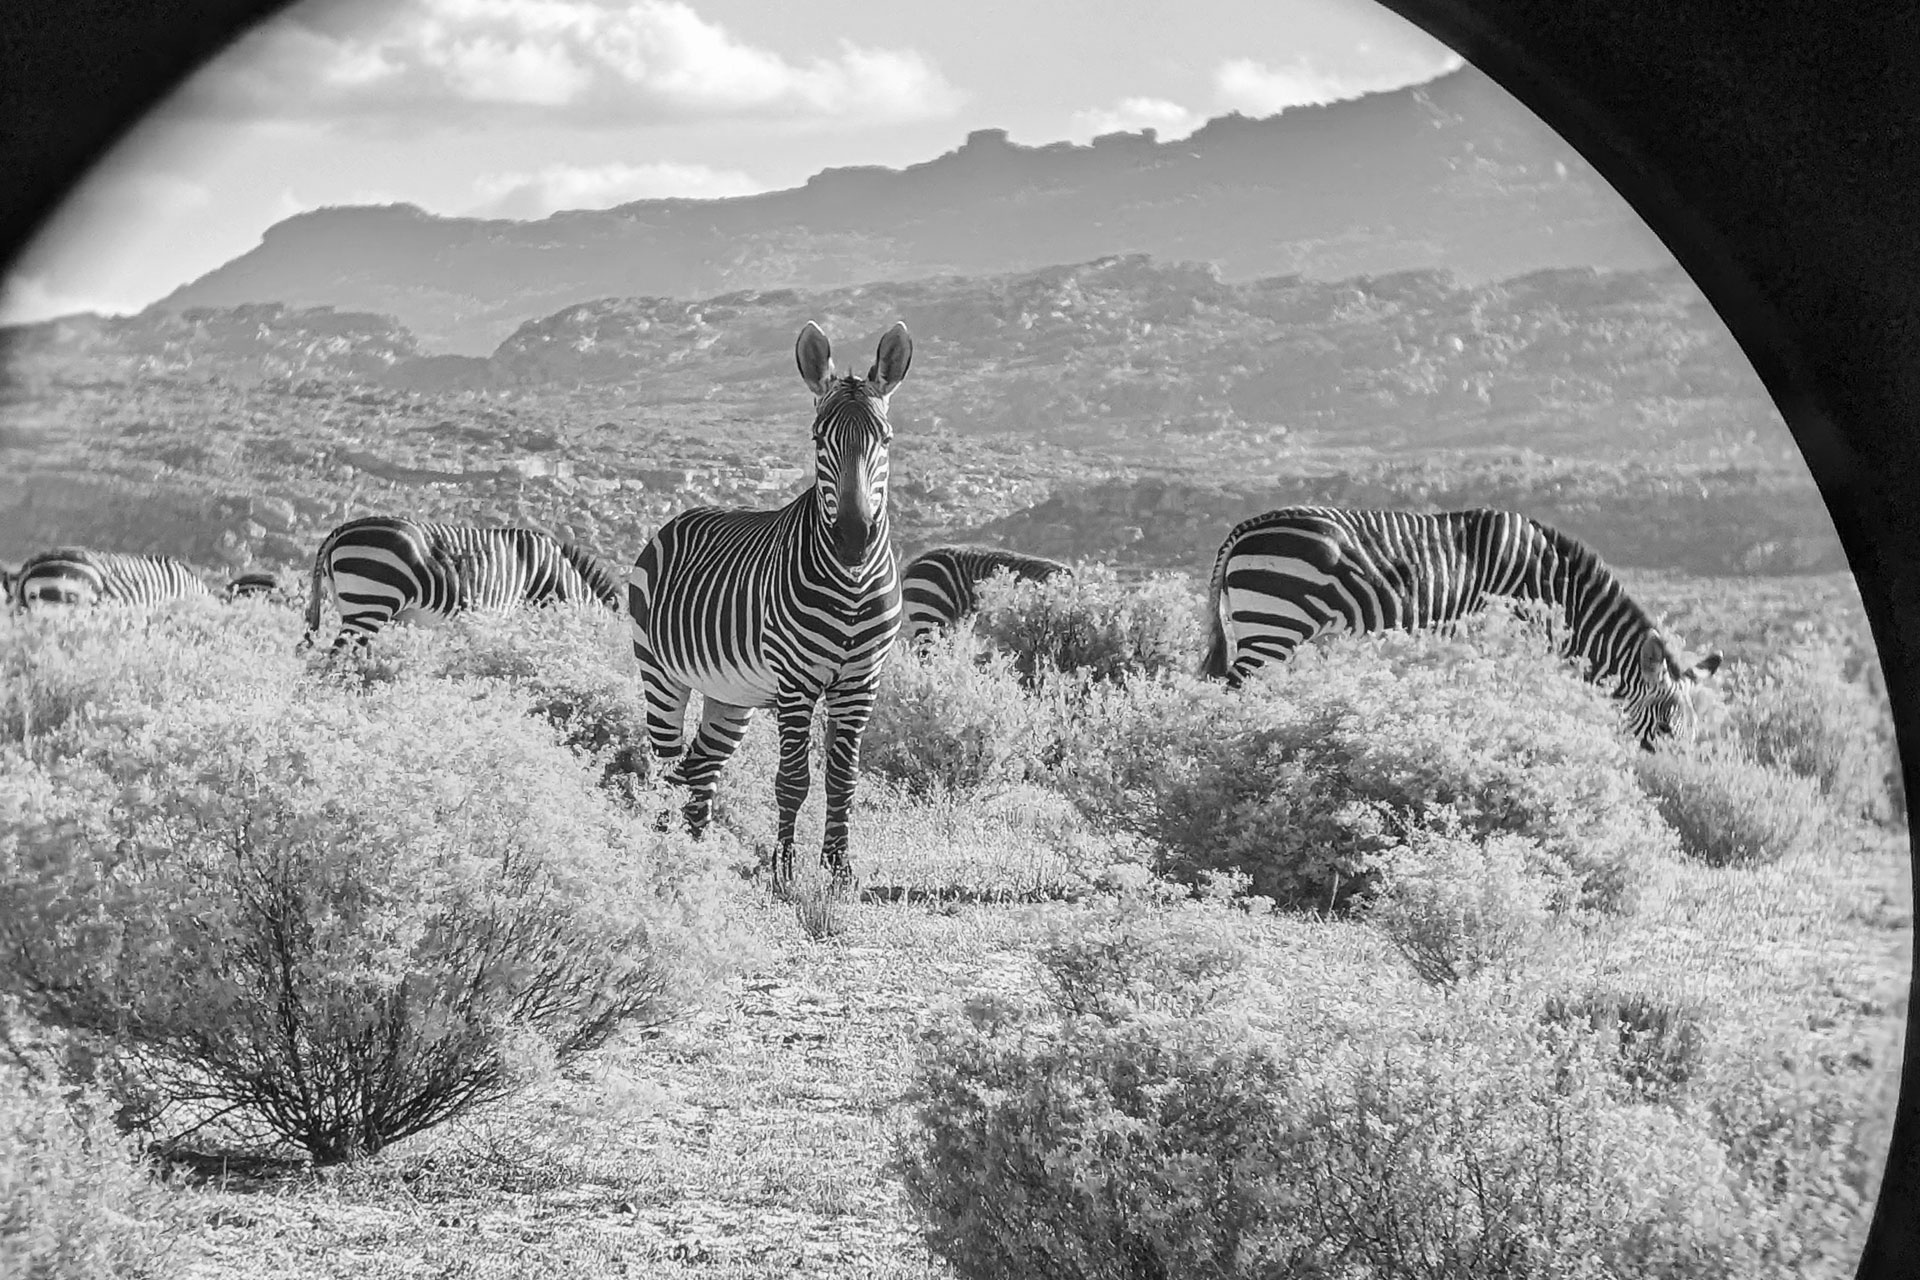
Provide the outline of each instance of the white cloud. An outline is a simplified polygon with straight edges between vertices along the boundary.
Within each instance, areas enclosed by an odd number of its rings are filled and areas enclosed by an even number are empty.
[[[402,0],[389,8],[355,6],[352,17],[297,10],[262,25],[194,79],[181,97],[187,111],[264,118],[302,118],[394,126],[491,114],[604,126],[718,115],[758,114],[788,119],[855,116],[888,121],[942,118],[954,113],[963,97],[924,56],[911,49],[872,48],[841,40],[834,55],[799,63],[740,39],[678,0]]]
[[[1464,63],[1463,58],[1435,42],[1431,48],[1396,49],[1384,55],[1368,47],[1361,51],[1367,55],[1363,68],[1333,68],[1303,54],[1274,67],[1248,58],[1232,59],[1222,63],[1215,71],[1215,97],[1219,107],[1258,117],[1269,116],[1295,106],[1325,104],[1422,82],[1459,69]]]
[[[1136,132],[1143,128],[1153,128],[1159,141],[1172,141],[1188,136],[1205,122],[1204,116],[1172,101],[1147,97],[1127,97],[1108,108],[1097,108],[1074,112],[1068,137],[1082,142],[1103,134],[1123,131]]]
[[[69,292],[49,284],[43,275],[15,273],[0,280],[0,325],[28,324],[61,316],[90,312],[111,315],[128,315],[140,310],[144,304],[119,298]]]
[[[539,219],[559,210],[607,208],[639,199],[674,197],[713,198],[754,194],[766,188],[745,173],[694,164],[662,163],[630,165],[615,162],[596,166],[549,165],[536,173],[514,172],[484,175],[474,185],[483,202],[467,211],[469,216],[527,219]]]

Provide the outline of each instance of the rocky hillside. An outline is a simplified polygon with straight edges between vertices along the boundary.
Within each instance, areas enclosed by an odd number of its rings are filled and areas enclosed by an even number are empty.
[[[1231,283],[1215,268],[1132,256],[984,278],[946,277],[817,291],[743,292],[692,302],[657,297],[611,298],[575,305],[521,326],[488,357],[421,357],[412,334],[384,317],[268,305],[102,320],[88,317],[0,331],[0,370],[13,388],[114,378],[216,376],[233,384],[316,377],[418,394],[506,395],[664,410],[718,406],[745,420],[774,420],[792,412],[797,391],[789,352],[801,322],[814,317],[835,337],[843,368],[870,358],[879,329],[901,317],[916,337],[915,369],[898,405],[908,435],[955,445],[996,436],[1116,465],[1160,466],[1171,453],[1270,474],[1294,471],[1303,455],[1343,450],[1528,449],[1570,457],[1796,461],[1790,439],[1762,385],[1705,299],[1677,267],[1631,273],[1566,268],[1475,286],[1431,270],[1323,283],[1294,275]]]
[[[376,510],[541,524],[626,556],[671,512],[701,501],[768,507],[798,490],[811,464],[792,342],[805,317],[827,325],[846,367],[865,367],[881,327],[900,316],[917,338],[913,373],[895,401],[894,508],[902,550],[960,537],[1064,556],[1160,567],[1202,567],[1233,521],[1283,503],[1517,507],[1588,539],[1618,563],[1710,573],[1778,573],[1840,568],[1839,543],[1783,423],[1718,319],[1679,271],[1555,270],[1473,285],[1434,271],[1326,282],[1291,276],[1230,283],[1216,268],[1122,257],[979,279],[949,277],[815,291],[740,292],[694,302],[652,297],[585,302],[522,326],[487,357],[422,356],[413,335],[389,317],[270,305],[56,322],[0,331],[0,560],[67,539],[191,554],[229,564],[299,562],[331,521]]]
[[[1566,265],[1639,268],[1670,262],[1669,255],[1620,198],[1566,143],[1471,67],[1422,86],[1255,120],[1231,114],[1178,141],[1158,143],[1151,132],[1109,135],[1086,145],[1018,146],[999,130],[976,131],[956,150],[899,171],[875,167],[825,170],[797,189],[719,200],[646,200],[602,211],[563,212],[536,222],[437,217],[410,205],[332,208],[301,214],[269,228],[258,247],[155,303],[160,311],[273,302],[395,315],[432,354],[487,355],[523,321],[604,295],[697,298],[746,289],[819,289],[945,274],[1001,273],[1122,253],[1215,263],[1228,281],[1293,272],[1324,280],[1440,266],[1476,281]]]

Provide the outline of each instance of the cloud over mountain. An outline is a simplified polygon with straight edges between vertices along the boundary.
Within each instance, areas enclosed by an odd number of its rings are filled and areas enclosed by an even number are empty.
[[[186,87],[181,106],[203,114],[306,120],[329,124],[428,125],[486,117],[608,127],[716,116],[765,116],[789,119],[859,117],[896,121],[950,116],[963,99],[932,62],[914,49],[874,47],[842,39],[834,55],[800,62],[748,42],[675,0],[404,0],[394,5],[302,6],[253,31]]]

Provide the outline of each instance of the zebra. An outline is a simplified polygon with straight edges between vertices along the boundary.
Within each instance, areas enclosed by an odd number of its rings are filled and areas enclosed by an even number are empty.
[[[172,556],[94,551],[83,547],[61,547],[30,556],[13,577],[8,599],[14,609],[25,610],[44,605],[90,605],[104,603],[147,605],[179,599],[213,597],[213,591],[188,564]]]
[[[1020,581],[1044,581],[1061,574],[1072,574],[1069,566],[1058,561],[994,548],[971,546],[943,546],[927,550],[909,562],[900,576],[904,611],[903,638],[910,645],[917,645],[940,630],[952,627],[978,610],[977,587],[989,578],[1003,572]]]
[[[276,574],[264,572],[242,574],[228,583],[223,593],[223,599],[228,602],[245,597],[251,598],[255,597],[280,602],[289,599]]]
[[[1228,533],[1215,558],[1209,582],[1210,645],[1200,673],[1236,688],[1260,664],[1286,661],[1300,644],[1329,631],[1409,630],[1443,624],[1483,609],[1489,596],[1510,596],[1555,605],[1569,628],[1568,646],[1584,658],[1589,681],[1611,680],[1633,736],[1644,750],[1673,731],[1677,713],[1692,713],[1692,690],[1722,665],[1719,651],[1684,669],[1644,609],[1632,600],[1595,552],[1569,535],[1512,511],[1484,508],[1437,513],[1302,506],[1271,511],[1243,521]]]
[[[628,579],[633,648],[646,699],[648,736],[658,758],[679,757],[666,779],[690,792],[681,814],[696,838],[705,831],[718,774],[740,741],[753,709],[774,709],[781,743],[776,779],[777,825],[773,872],[778,883],[791,878],[795,821],[809,788],[810,729],[816,704],[823,700],[830,727],[825,763],[826,822],[821,858],[839,881],[852,877],[846,848],[860,739],[873,710],[879,674],[900,627],[901,593],[888,524],[889,398],[908,373],[913,345],[903,322],[883,334],[867,376],[835,375],[828,336],[810,320],[796,340],[795,357],[802,380],[814,397],[815,483],[786,506],[768,511],[696,507],[672,517],[643,548]],[[695,688],[704,696],[700,720],[691,744],[682,749],[687,706]]]
[[[330,595],[343,623],[331,647],[335,654],[350,646],[365,648],[377,632],[393,619],[405,622],[444,621],[460,611],[592,599],[616,611],[619,606],[619,574],[612,565],[579,546],[531,529],[515,527],[474,527],[383,515],[348,520],[327,533],[314,557],[304,636],[296,649],[311,649],[319,632],[324,597]]]

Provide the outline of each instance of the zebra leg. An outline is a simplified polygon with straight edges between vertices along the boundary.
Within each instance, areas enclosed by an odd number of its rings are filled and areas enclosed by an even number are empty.
[[[711,804],[720,770],[739,744],[751,715],[751,709],[708,699],[704,701],[700,723],[694,741],[669,774],[668,783],[686,786],[691,794],[682,811],[690,832],[697,838],[704,834],[710,818]]]
[[[875,689],[871,684],[830,690],[825,699],[830,728],[824,769],[826,816],[821,860],[839,881],[851,880],[852,870],[848,853],[848,838],[851,805],[857,784],[860,739],[874,707]]]
[[[794,834],[797,816],[810,788],[809,755],[815,696],[806,693],[782,690],[777,705],[780,754],[775,786],[777,821],[774,874],[776,883],[790,882],[792,875]]]

